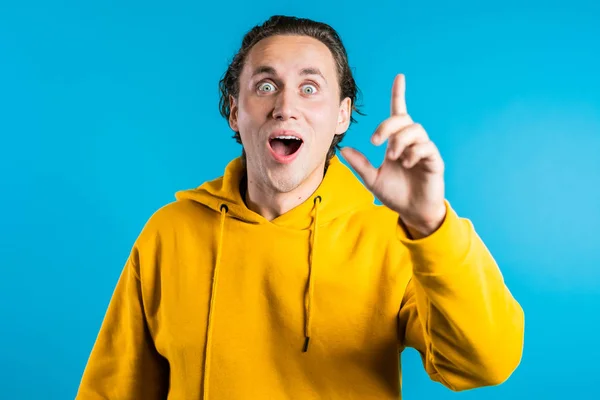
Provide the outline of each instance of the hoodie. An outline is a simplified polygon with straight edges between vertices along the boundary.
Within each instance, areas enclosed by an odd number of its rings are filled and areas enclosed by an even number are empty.
[[[402,228],[397,213],[375,202],[373,196],[335,155],[317,191],[300,205],[270,222],[245,206],[240,190],[246,173],[240,158],[230,161],[222,177],[176,194],[176,200],[160,208],[150,217],[136,240],[120,276],[86,366],[76,398],[80,400],[125,399],[400,399],[402,386],[400,356],[405,347],[418,350],[429,378],[455,391],[500,384],[509,377],[521,361],[525,314],[506,286],[496,262],[468,220],[458,216],[446,200],[447,214],[440,228],[428,237],[412,240]]]

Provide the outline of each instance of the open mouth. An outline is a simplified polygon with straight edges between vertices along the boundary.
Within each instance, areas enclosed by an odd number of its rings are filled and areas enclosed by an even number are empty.
[[[286,157],[290,156],[294,154],[299,150],[302,145],[303,141],[301,139],[294,136],[279,136],[269,140],[270,146],[275,154],[281,157]]]

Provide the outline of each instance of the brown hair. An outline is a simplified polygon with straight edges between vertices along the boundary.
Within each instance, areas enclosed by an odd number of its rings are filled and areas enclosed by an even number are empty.
[[[356,123],[353,112],[364,115],[356,106],[357,99],[360,94],[349,65],[347,53],[341,39],[336,31],[329,25],[309,19],[277,15],[271,17],[261,25],[257,25],[247,32],[242,41],[241,47],[231,62],[219,83],[220,97],[220,114],[229,121],[230,112],[229,95],[237,99],[239,92],[239,79],[247,56],[252,47],[261,40],[276,35],[299,35],[312,37],[320,41],[330,49],[336,63],[338,80],[340,88],[340,101],[347,97],[351,98],[350,123]],[[325,166],[326,170],[329,163],[345,134],[335,135],[328,152]],[[234,138],[238,143],[242,144],[239,132],[235,132]],[[242,157],[245,162],[245,153],[242,148]]]

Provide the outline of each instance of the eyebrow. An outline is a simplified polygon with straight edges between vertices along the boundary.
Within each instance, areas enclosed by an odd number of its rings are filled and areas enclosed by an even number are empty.
[[[262,65],[255,68],[253,73],[253,77],[260,74],[264,74],[277,75],[276,71],[273,67],[269,66]],[[326,83],[327,80],[319,69],[314,67],[308,67],[304,68],[300,71],[300,75],[317,75],[321,77]]]

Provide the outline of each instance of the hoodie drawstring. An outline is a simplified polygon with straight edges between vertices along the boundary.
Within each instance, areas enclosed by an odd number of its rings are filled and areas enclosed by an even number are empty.
[[[212,342],[214,308],[216,303],[218,276],[221,259],[223,244],[224,226],[227,212],[229,211],[227,205],[223,204],[220,207],[221,215],[219,236],[217,250],[215,265],[213,272],[208,318],[207,337],[206,341],[204,367],[203,399],[208,399],[208,385],[210,373],[210,365]]]
[[[206,341],[204,367],[203,392],[203,398],[208,400],[210,368],[212,341],[214,311],[218,285],[219,267],[220,267],[223,245],[224,228],[228,207],[223,203],[220,208],[221,214],[219,235],[216,258],[212,281],[208,317],[207,337]],[[315,261],[315,243],[317,242],[318,214],[319,206],[322,200],[318,195],[314,200],[314,216],[312,224],[309,264],[309,272],[307,290],[305,294],[305,325],[304,329],[305,339],[303,351],[307,353],[311,336],[313,303],[314,281],[313,276]]]
[[[313,225],[310,248],[309,271],[307,290],[305,297],[305,340],[303,350],[303,352],[307,352],[311,335],[312,321],[312,309],[314,285],[313,272],[315,263],[314,261],[316,237],[317,236],[318,218],[318,208],[322,200],[320,196],[316,196],[314,200],[314,214]]]

